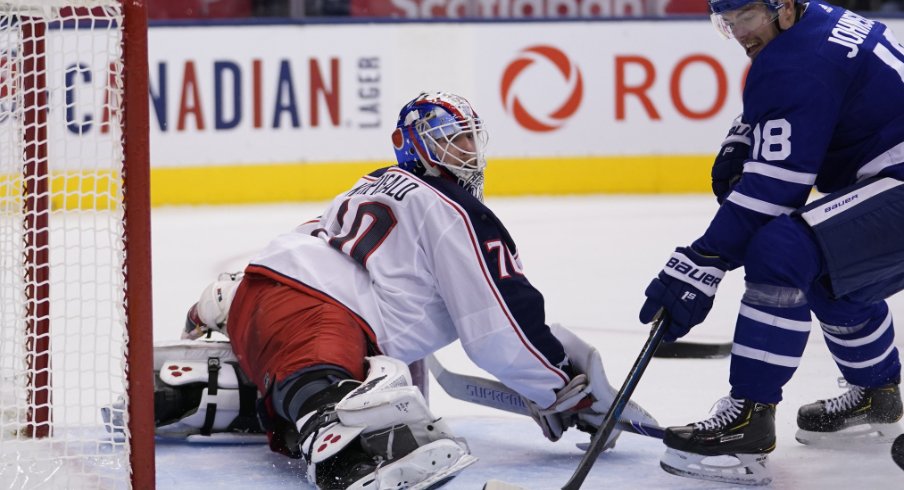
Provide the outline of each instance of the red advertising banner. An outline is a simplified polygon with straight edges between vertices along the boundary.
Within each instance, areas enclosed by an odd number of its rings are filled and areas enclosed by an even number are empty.
[[[403,18],[579,18],[663,16],[674,14],[704,14],[708,12],[706,0],[351,0],[350,11],[351,16]]]

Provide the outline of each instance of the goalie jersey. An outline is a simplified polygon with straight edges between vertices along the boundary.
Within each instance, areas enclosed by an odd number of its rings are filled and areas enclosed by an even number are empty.
[[[336,197],[321,217],[274,239],[250,264],[246,271],[261,274],[344,307],[360,319],[371,341],[384,354],[411,363],[458,339],[472,361],[518,392],[544,408],[555,401],[555,392],[570,379],[566,371],[567,360],[562,346],[545,323],[543,296],[525,278],[514,242],[493,212],[454,181],[436,177],[420,177],[397,167],[387,167],[364,177],[349,191]]]
[[[716,214],[705,234],[693,244],[695,249],[716,254],[735,266],[741,265],[747,245],[758,228],[776,216],[790,213],[806,203],[814,186],[821,192],[830,193],[871,177],[893,177],[904,181],[904,48],[887,26],[836,6],[811,1],[797,24],[771,41],[755,58],[748,75],[743,96],[743,121],[753,127],[751,153],[744,167],[743,177]]]

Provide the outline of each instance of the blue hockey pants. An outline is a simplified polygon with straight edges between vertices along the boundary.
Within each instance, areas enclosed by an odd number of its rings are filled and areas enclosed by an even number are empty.
[[[778,403],[782,397],[782,388],[790,379],[798,366],[809,336],[812,312],[818,320],[828,347],[844,378],[851,384],[868,387],[879,386],[900,380],[899,354],[893,343],[894,331],[891,313],[884,299],[904,288],[904,183],[886,178],[862,183],[814,202],[791,216],[779,216],[763,227],[750,242],[744,262],[746,286],[735,329],[730,378],[732,396],[767,403]]]

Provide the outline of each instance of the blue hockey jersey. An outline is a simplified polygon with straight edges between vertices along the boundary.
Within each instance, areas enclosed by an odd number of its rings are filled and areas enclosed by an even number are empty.
[[[748,75],[743,96],[743,120],[753,128],[751,153],[744,166],[743,177],[721,206],[704,235],[694,243],[694,249],[718,255],[734,266],[742,265],[746,247],[755,231],[774,217],[790,213],[805,204],[814,186],[821,192],[830,193],[873,176],[889,176],[904,180],[904,47],[887,26],[836,6],[812,1],[796,24],[772,40],[755,58]]]

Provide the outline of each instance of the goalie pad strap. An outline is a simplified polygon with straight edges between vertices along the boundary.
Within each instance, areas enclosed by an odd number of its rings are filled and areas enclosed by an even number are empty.
[[[230,427],[255,427],[259,431],[263,430],[261,426],[261,422],[258,418],[258,392],[256,387],[240,368],[237,362],[226,362],[233,367],[239,379],[239,415]]]
[[[212,357],[207,360],[208,368],[208,395],[216,398],[218,386],[218,377],[220,369],[220,360],[216,357]],[[204,423],[200,430],[201,435],[209,436],[212,432],[216,416],[216,403],[208,403]]]

